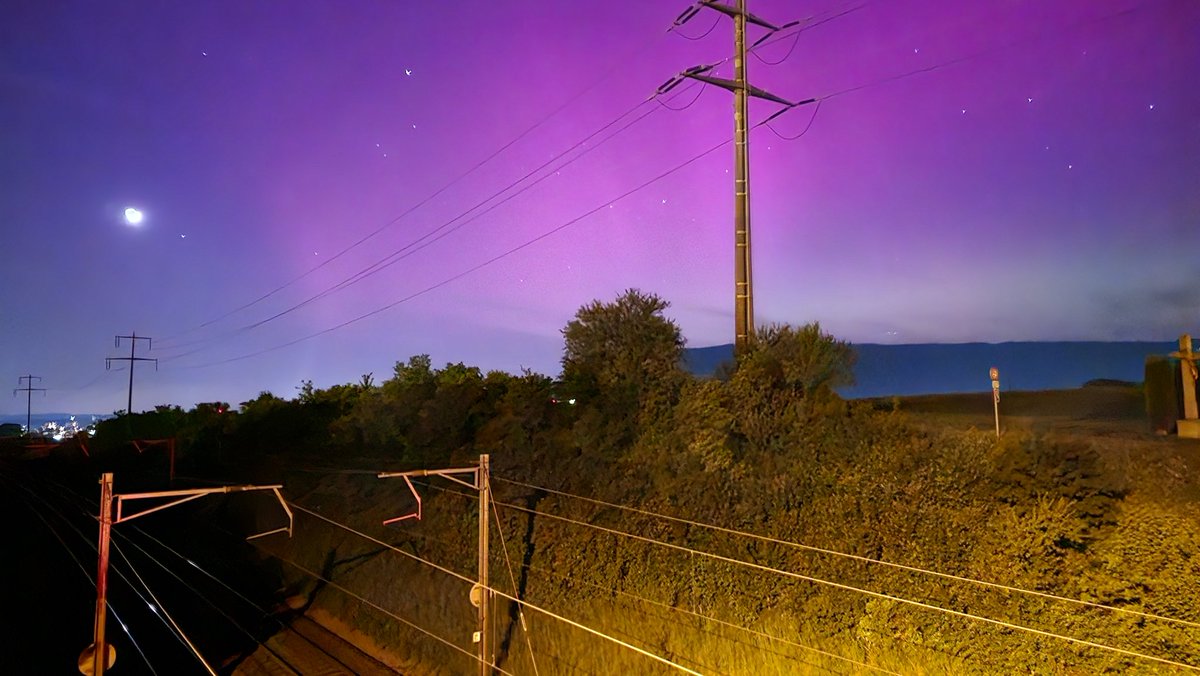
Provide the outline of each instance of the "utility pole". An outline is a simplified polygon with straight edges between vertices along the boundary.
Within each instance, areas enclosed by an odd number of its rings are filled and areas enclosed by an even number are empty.
[[[103,676],[105,669],[115,661],[115,651],[106,641],[107,600],[106,596],[111,530],[113,525],[184,503],[207,495],[254,491],[271,491],[277,499],[288,517],[289,525],[247,537],[250,540],[285,531],[290,538],[293,532],[294,516],[280,492],[282,485],[238,485],[213,488],[190,489],[122,494],[113,494],[113,473],[104,473],[101,477],[100,526],[98,543],[97,582],[97,597],[94,622],[93,642],[80,656],[81,672],[86,662],[91,661],[91,675]],[[174,498],[168,501],[132,514],[124,513],[123,507],[126,500]],[[174,623],[170,616],[166,615],[183,640],[211,675],[216,673],[200,654],[197,648]],[[113,504],[116,500],[116,517],[113,519]]]
[[[479,457],[478,467],[425,470],[415,470],[400,472],[382,472],[377,474],[378,478],[402,477],[418,503],[416,511],[383,521],[384,525],[412,518],[419,520],[422,515],[422,502],[411,481],[411,477],[439,476],[477,491],[479,496],[478,559],[478,581],[470,593],[470,602],[477,607],[478,628],[473,637],[479,648],[479,676],[491,676],[494,670],[494,649],[491,635],[490,598],[492,594],[489,579],[489,509],[491,501],[490,476],[490,455],[484,454]],[[455,475],[472,475],[473,483],[464,480]]]
[[[494,662],[493,650],[490,632],[489,603],[490,592],[489,585],[489,537],[490,471],[489,454],[480,455],[477,482],[479,489],[478,569],[478,584],[480,589],[478,611],[478,625],[481,633],[480,648],[480,676],[491,676]]]
[[[27,435],[31,433],[31,395],[33,391],[39,391],[45,394],[46,388],[33,388],[32,384],[34,380],[41,381],[41,377],[29,375],[19,377],[19,383],[25,383],[25,387],[21,388],[15,388],[13,391],[15,397],[17,392],[22,391],[27,392],[27,423],[25,429]]]
[[[812,99],[794,103],[749,85],[747,75],[746,23],[751,23],[767,29],[772,34],[797,23],[793,22],[779,27],[749,13],[746,8],[746,0],[736,0],[732,6],[723,4],[717,0],[701,0],[676,18],[675,26],[680,26],[695,16],[703,6],[732,17],[734,26],[734,80],[729,80],[705,75],[714,66],[701,66],[689,68],[659,88],[660,95],[673,88],[685,77],[724,88],[734,93],[734,135],[735,157],[734,187],[735,199],[734,219],[735,243],[735,354],[743,353],[753,337],[754,323],[750,207],[748,98],[752,96],[772,101],[786,106],[785,110],[816,101]],[[755,43],[761,43],[765,36]]]
[[[134,363],[138,361],[153,361],[157,371],[157,359],[152,358],[138,357],[135,356],[137,341],[142,340],[147,341],[147,349],[151,349],[152,345],[152,339],[148,337],[138,337],[135,332],[128,336],[115,335],[115,345],[119,348],[121,339],[126,339],[130,341],[130,357],[112,357],[106,358],[106,370],[111,368],[112,361],[127,361],[129,370],[128,399],[126,413],[132,415],[132,396],[134,373]]]
[[[100,506],[97,573],[96,579],[97,587],[97,598],[95,608],[93,642],[91,647],[92,653],[92,675],[102,676],[110,662],[115,661],[115,651],[106,642],[107,601],[106,597],[111,525],[112,525],[113,473],[104,473],[101,477],[101,497]]]

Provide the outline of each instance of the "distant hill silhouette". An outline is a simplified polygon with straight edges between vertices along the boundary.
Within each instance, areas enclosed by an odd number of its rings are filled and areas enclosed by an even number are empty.
[[[1153,354],[1166,354],[1178,348],[1175,342],[1007,342],[1002,343],[922,344],[887,345],[866,343],[852,345],[859,356],[855,371],[856,385],[838,390],[843,396],[851,398],[985,391],[991,389],[987,371],[993,366],[999,368],[1003,390],[1035,390],[1076,388],[1097,379],[1139,382],[1143,380],[1145,356]],[[685,349],[685,367],[695,375],[712,376],[721,363],[732,360],[732,344]]]

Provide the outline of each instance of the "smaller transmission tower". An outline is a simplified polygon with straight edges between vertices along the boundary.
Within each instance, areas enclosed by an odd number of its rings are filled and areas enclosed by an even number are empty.
[[[33,391],[38,391],[43,392],[43,397],[47,389],[38,387],[39,388],[32,387],[34,380],[39,382],[43,379],[37,376],[29,375],[19,376],[19,384],[24,383],[26,387],[16,388],[13,391],[15,397],[18,391],[25,391],[27,394],[27,422],[25,428],[26,435],[31,433],[31,396]]]
[[[130,335],[126,336],[119,335],[115,337],[115,344],[118,348],[122,339],[130,340],[130,357],[112,357],[106,358],[106,369],[110,369],[112,361],[127,361],[129,370],[128,399],[126,413],[131,415],[132,411],[132,396],[134,376],[134,368],[135,362],[142,361],[153,361],[157,371],[157,359],[153,358],[139,357],[135,356],[137,341],[142,340],[147,342],[147,349],[151,349],[153,340],[149,337],[138,337],[135,332]]]

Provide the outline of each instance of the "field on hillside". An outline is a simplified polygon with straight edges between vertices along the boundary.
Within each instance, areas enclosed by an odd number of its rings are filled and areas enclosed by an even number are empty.
[[[1137,387],[1120,385],[1098,385],[1066,390],[1002,392],[1000,404],[1001,430],[1021,430],[1042,433],[1050,432],[1119,437],[1132,440],[1144,440],[1154,436],[1146,416],[1142,392]],[[896,406],[930,428],[939,426],[954,429],[994,429],[994,412],[991,392],[962,394],[926,395],[872,400],[878,407]]]

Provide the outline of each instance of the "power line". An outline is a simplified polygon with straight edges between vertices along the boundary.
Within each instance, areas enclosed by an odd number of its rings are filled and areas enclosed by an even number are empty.
[[[570,625],[606,639],[677,669],[696,676],[703,676],[697,672],[677,664],[665,658],[567,618],[492,587],[486,587],[487,591],[552,617]],[[289,501],[288,504],[297,509],[328,523],[395,552],[473,585],[479,584],[476,580],[406,551],[400,549],[390,544]],[[504,503],[498,503],[507,506],[511,506]]]
[[[265,553],[317,579],[362,603],[424,634],[453,649],[466,655],[476,662],[480,659],[477,655],[430,631],[408,620],[337,583],[323,576],[268,549],[257,541],[251,541],[250,543]],[[495,670],[507,676],[515,676],[501,667],[492,665]]]
[[[123,559],[138,581],[154,601],[155,607],[162,612],[176,632],[198,660],[212,676],[216,676],[216,673],[195,645],[178,624],[166,608],[155,595],[131,561],[124,553],[118,543],[114,541],[112,545]]]
[[[418,246],[422,241],[443,230],[504,193],[515,187],[552,163],[574,151],[630,114],[647,102],[643,100],[591,134],[475,205],[383,258],[329,287],[268,317],[211,339],[203,339],[175,346],[176,348],[204,344],[212,340],[228,338],[258,327],[288,314],[326,296],[352,285],[388,267],[439,240],[448,234],[479,218],[538,184],[648,116],[650,112],[643,114],[614,133],[580,153],[524,187],[427,242]],[[664,102],[657,96],[650,97],[663,107],[677,111],[685,110],[693,105],[702,93],[702,87],[690,103],[680,108],[675,108]],[[170,361],[197,353],[209,348],[205,346],[185,352],[164,357],[164,361]],[[284,286],[288,286],[331,261],[327,261]],[[708,67],[711,69],[730,60],[726,58]],[[800,29],[797,33],[823,22]],[[678,98],[682,91],[671,98]],[[771,44],[768,40],[763,46]],[[757,44],[748,51],[756,49]],[[245,307],[259,302],[255,301]]]
[[[493,492],[488,491],[488,497],[491,503],[493,516],[496,524],[497,532],[500,536],[503,554],[507,570],[514,593],[518,593],[519,589],[516,582],[508,552],[506,540],[504,536],[503,528],[495,501]],[[535,654],[532,648],[528,627],[523,608],[523,602],[517,601],[517,607],[523,633],[530,656],[535,676],[540,676]],[[485,481],[490,481],[490,472],[483,475]]]
[[[817,654],[839,660],[874,671],[895,676],[902,676],[897,673],[846,657],[769,634],[684,608],[654,600],[613,587],[608,587],[576,578],[531,564],[522,563],[521,567],[528,570],[546,573],[573,583],[579,583],[608,592],[629,597],[642,602],[739,630]],[[472,497],[459,491],[443,488],[425,482],[425,486],[456,495],[466,499]],[[507,547],[503,534],[503,529],[497,512],[496,520],[497,529],[500,534],[506,560],[508,561]],[[493,511],[499,512],[493,495]],[[510,565],[509,569],[510,581],[513,577]],[[512,581],[514,591],[517,583]]]
[[[185,368],[203,368],[237,362],[288,347],[340,329],[440,288],[533,244],[591,215],[600,209],[602,205],[558,227],[465,271],[391,303],[341,323],[302,337],[253,352],[222,360],[185,366]],[[870,82],[840,90],[812,99],[818,104],[823,100],[902,79],[942,68],[979,57],[998,49],[996,48]],[[1140,8],[1140,6],[1126,11],[1079,23],[1089,23],[1127,14]],[[609,202],[615,202],[643,188],[662,177],[662,175]],[[864,3],[822,21],[828,21],[861,8]],[[677,170],[718,148],[713,148],[675,168]],[[757,46],[764,46],[789,36],[782,36],[762,42]],[[754,126],[768,126],[779,113]],[[801,27],[801,31],[814,27],[819,23]],[[170,357],[176,359],[200,350]],[[773,133],[787,139],[777,131],[772,128]],[[1016,42],[1006,46],[1015,46]],[[815,117],[810,120],[810,126]]]
[[[288,669],[299,676],[300,672],[292,666],[280,655],[239,623],[227,612],[213,601],[205,594],[189,583],[160,560],[138,544],[130,536],[117,530],[117,535],[124,539],[144,556],[161,568],[165,572],[173,577],[216,611],[230,623],[254,642],[267,651]],[[121,556],[129,563],[128,557],[121,551]],[[192,565],[199,570],[199,566]]]
[[[284,631],[291,629],[289,625],[233,587],[189,558],[139,527],[135,526],[131,529],[152,541],[220,586],[242,601],[248,606],[259,613],[260,619],[268,619]],[[292,630],[290,634],[299,638],[337,662],[348,667],[342,660],[302,633]],[[160,561],[124,533],[118,533],[145,555],[163,566]],[[286,660],[267,644],[259,641],[251,635],[251,637],[286,666],[290,667]],[[191,589],[199,594],[200,592],[170,570],[164,567],[169,572]],[[216,526],[209,526],[226,534],[229,532]],[[240,628],[234,620],[218,608],[218,610]],[[204,596],[210,605],[215,605]],[[241,542],[243,538],[233,536]]]
[[[674,522],[788,547],[893,568],[991,588],[1125,614],[1200,628],[1200,623],[1182,619],[1076,599],[1068,597],[955,575],[921,568],[799,543],[651,511],[586,497],[496,476],[499,481],[537,491],[541,491],[590,503]]]
[[[236,590],[192,561],[144,530],[135,526],[133,529],[140,533],[144,536],[152,540],[178,557],[206,576],[226,589],[260,613],[262,617],[271,619],[282,629],[288,629],[291,627],[277,618]],[[135,542],[127,535],[118,531],[117,534],[122,537],[140,551],[145,556],[157,564],[196,594],[203,595],[199,591],[182,579],[179,575],[175,573],[167,566]],[[295,671],[285,659],[267,645],[256,639],[247,631],[243,628],[227,614],[210,601],[208,602],[236,627],[249,636],[257,643],[264,648],[282,664],[293,671]],[[323,647],[315,642],[310,638],[298,632],[293,631],[293,634],[299,637],[304,641],[311,645],[317,650],[323,653],[333,660],[344,666],[346,666],[337,655],[331,653]],[[155,608],[155,605],[146,600],[122,572],[118,568],[117,572],[130,586],[135,593],[148,605],[159,619],[166,625],[166,621],[158,612]],[[58,487],[60,494],[65,491],[69,492],[74,499],[81,500],[85,503],[97,504],[92,500],[86,496],[77,494],[66,487],[56,482],[52,482]],[[171,625],[167,625],[170,630],[173,624],[178,631],[175,634],[177,639],[183,642],[185,637],[182,636],[182,630],[178,630],[178,626],[172,618]],[[228,531],[217,526],[212,526],[213,528],[233,537],[241,542],[246,542],[243,538],[237,536],[233,536]],[[118,549],[120,554],[130,568],[137,574],[129,557]],[[138,578],[151,596],[153,599],[153,594],[138,574]],[[86,516],[91,516],[86,508],[79,507],[81,513]],[[155,597],[155,604],[165,613],[167,609],[164,609]],[[57,512],[53,506],[46,503],[49,506]],[[257,545],[257,541],[251,541],[251,543]],[[201,657],[196,652],[197,658]],[[114,547],[118,544],[114,542]],[[91,547],[95,548],[94,543]],[[402,620],[402,618],[396,618]]]
[[[113,546],[150,597],[149,601],[126,575],[114,565],[113,569],[130,588],[149,608],[155,616],[181,644],[188,648],[210,673],[215,673],[163,604],[158,599],[140,574],[130,558],[121,550],[119,544],[114,541]],[[85,503],[97,504],[88,498],[70,491],[69,497],[62,492],[70,489],[51,481],[57,486],[60,497],[65,497],[83,516],[94,519],[88,510],[76,503],[81,500]],[[84,539],[92,549],[96,549],[96,545],[56,507],[43,497],[35,495],[40,502],[53,511]],[[125,538],[145,555],[194,592],[204,597],[200,592],[183,581],[180,577],[118,530],[117,534]],[[283,664],[291,669],[285,660],[272,650],[260,642],[225,613],[208,601],[215,608],[235,626],[265,648]],[[122,625],[127,634],[129,629]],[[28,493],[29,489],[22,487]]]
[[[642,101],[591,134],[470,208],[378,261],[338,283],[299,303],[289,307],[263,320],[247,325],[243,329],[253,329],[283,316],[312,302],[349,286],[388,267],[411,254],[422,249],[445,236],[491,211],[573,163],[649,115],[653,110],[643,114],[611,135],[598,142],[523,188],[422,245],[416,246],[436,233],[440,232],[484,205],[521,183],[549,165],[588,143],[593,138],[604,132],[647,103]],[[399,255],[408,251],[403,257]]]
[[[991,624],[1002,627],[1066,641],[1076,644],[1200,672],[1200,667],[1177,661],[1030,627],[1014,623],[956,610],[820,578],[742,560],[630,533],[513,504],[500,502],[503,506],[555,520],[562,521],[666,548],[698,555],[729,563],[800,580],[866,595],[881,599]]]
[[[672,27],[668,29],[668,32],[672,32],[682,38],[692,41],[698,41],[703,39],[713,32],[713,31],[720,22],[720,17],[717,16],[710,27],[700,35],[695,37],[689,36],[678,29],[679,25],[672,25]]]
[[[171,635],[183,645],[194,650],[190,643],[174,623],[173,619],[169,622],[164,617],[165,610],[150,591],[148,586],[143,585],[154,600],[154,603],[147,599],[119,567],[113,564],[112,569],[126,584],[129,588],[150,610],[153,615],[161,622]],[[97,546],[79,527],[74,524],[56,507],[45,499],[35,495],[43,504],[56,514],[73,530],[79,535],[92,550],[97,550]],[[141,581],[140,577],[127,558],[126,563],[134,574]],[[85,509],[81,509],[82,515],[93,518]],[[21,488],[33,495],[26,487]],[[158,613],[159,609],[163,609],[163,613]],[[201,663],[207,664],[201,657]],[[89,576],[89,580],[94,579]],[[123,626],[128,633],[128,629]]]
[[[190,366],[187,368],[200,368],[236,362],[297,344],[343,328],[363,320],[449,284],[522,250],[565,229],[621,200],[686,167],[728,144],[726,140],[619,195],[539,235],[459,273],[407,296],[338,324],[300,338],[247,354],[219,361]]]
[[[778,131],[768,122],[764,125],[781,140],[790,141],[795,141],[807,134],[811,128],[819,112],[822,100],[818,100],[808,123],[800,133],[792,136],[785,136]]]
[[[41,512],[33,508],[27,501],[23,500],[27,507],[31,507],[30,511],[34,513],[51,532],[55,538],[59,542],[79,568],[94,589],[95,585],[94,578],[56,529],[49,522]],[[158,675],[153,667],[144,652],[126,624],[121,618],[111,601],[107,606],[112,613],[152,674]],[[19,488],[25,489],[18,484]],[[0,478],[4,478],[1,474]]]
[[[697,87],[697,94],[686,104],[681,107],[674,107],[657,97],[653,99],[661,106],[669,110],[676,112],[681,112],[686,110],[694,105],[702,95],[705,90],[705,88],[695,83],[691,86]],[[681,90],[680,94],[681,94],[691,88],[691,87]]]
[[[583,146],[587,146],[588,141],[603,133],[647,103],[641,101],[584,138],[479,202],[412,241],[336,283],[299,302],[289,306],[265,318],[211,339],[196,341],[192,345],[201,344],[232,337],[259,327],[293,312],[327,296],[353,285],[403,260],[492,211],[556,174],[560,170],[580,159],[654,112],[653,108],[635,118],[612,134],[595,143],[522,188],[472,215],[477,210],[525,181],[538,172]],[[163,361],[171,361],[208,349],[212,345],[205,345],[196,349],[165,357]]]
[[[519,599],[515,596],[496,589],[490,589],[494,594],[525,605],[534,610],[540,612],[560,621],[631,650],[678,670],[696,676],[703,676],[702,674],[684,666],[678,664],[666,658],[644,649],[565,617],[554,612]]]
[[[949,59],[939,63],[890,76],[837,91],[818,98],[827,99],[868,88],[878,86],[920,74],[930,72],[987,56],[1042,38],[1049,31],[1042,31],[966,55]],[[1135,13],[1162,0],[1152,0],[1121,11],[1068,23],[1054,28],[1054,32],[1073,30],[1092,24],[1107,21]]]
[[[779,65],[788,60],[798,45],[800,35],[806,31],[850,14],[864,8],[868,3],[864,2],[839,12],[831,13],[823,18],[817,19],[818,14],[793,23],[801,27],[791,33],[776,36],[768,35],[756,41],[749,52],[755,56],[758,60],[766,65],[772,66]],[[757,53],[757,49],[786,39],[792,37],[792,42],[786,54],[778,60],[770,62]],[[779,32],[785,32],[788,27]]]
[[[513,138],[429,195],[384,224],[304,273],[253,300],[193,328],[165,338],[164,341],[169,341],[177,337],[208,326],[261,302],[298,282],[379,234],[440,195],[448,189],[479,169],[546,123],[588,93],[614,73],[627,61],[641,54],[660,38],[656,36],[621,57],[613,60],[609,68],[602,72],[597,78],[570,97],[564,102]]]
[[[279,653],[258,639],[204,594],[176,573],[127,534],[121,531],[115,531],[116,535],[122,538],[191,591],[201,597],[204,601],[255,642],[269,652],[273,657],[287,668],[297,672]],[[277,617],[219,578],[142,528],[135,525],[131,529],[152,541],[219,585],[259,613],[260,619],[269,619],[281,629],[288,630],[289,626]],[[95,507],[98,503],[87,496],[79,494],[67,487],[54,481],[49,481],[58,493],[69,500],[80,500]],[[346,666],[339,658],[302,633],[293,631],[292,635],[296,636],[332,659]],[[87,509],[80,506],[80,511],[84,516],[92,517]],[[213,526],[217,530],[229,534],[223,529]],[[240,541],[244,541],[241,537],[233,536]]]
[[[210,672],[215,674],[190,640],[150,589],[131,562],[118,547],[118,552],[141,585],[150,596],[150,601],[146,597],[121,569],[114,564],[112,568],[138,598],[147,605],[151,612],[181,644],[190,649],[194,655]],[[35,497],[58,516],[87,543],[92,550],[96,550],[98,546],[56,507],[43,497],[35,494],[22,485],[21,489]],[[95,518],[85,509],[75,504],[82,514],[89,518]],[[128,629],[122,624],[128,635]]]
[[[587,136],[468,209],[366,267],[317,293],[270,316],[225,334],[226,338],[257,328],[357,283],[394,265],[426,248],[493,211],[541,183],[611,140],[653,113],[655,109],[651,108],[594,144],[588,145],[589,141],[603,133],[647,103],[648,99],[637,104]],[[546,173],[480,211],[476,211],[533,176],[537,173],[581,147],[582,151],[551,169]],[[675,108],[663,102],[656,96],[651,98],[667,109],[679,111],[690,107],[699,98],[702,88],[691,102],[681,108]],[[162,358],[171,361],[208,349],[211,345]],[[692,88],[688,87],[672,96],[671,101]]]

